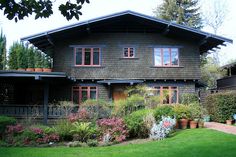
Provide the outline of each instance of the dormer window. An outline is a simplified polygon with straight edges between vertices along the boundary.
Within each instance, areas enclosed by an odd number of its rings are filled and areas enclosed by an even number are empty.
[[[178,48],[154,48],[154,62],[155,66],[164,66],[162,67],[169,66],[179,66],[179,55]]]
[[[126,58],[134,58],[135,56],[135,49],[132,47],[127,47],[123,48],[123,57]]]
[[[99,66],[100,64],[100,48],[75,48],[75,65],[78,66]]]

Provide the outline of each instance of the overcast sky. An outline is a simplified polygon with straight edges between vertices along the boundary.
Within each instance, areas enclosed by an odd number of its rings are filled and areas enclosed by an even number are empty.
[[[63,26],[79,22],[75,20],[68,21],[61,15],[56,7],[59,7],[56,5],[64,0],[57,0],[54,10],[54,14],[50,18],[46,19],[42,19],[34,20],[34,17],[30,17],[16,23],[14,21],[10,21],[3,16],[3,11],[0,11],[0,26],[3,30],[4,33],[7,37],[7,43],[8,47],[15,41],[20,40],[20,38],[27,36],[45,31]],[[101,16],[111,14],[125,10],[129,10],[141,13],[148,15],[153,16],[153,10],[157,5],[161,3],[161,0],[91,0],[90,4],[84,4],[82,10],[81,10],[84,15],[80,16],[80,21],[84,21]],[[236,0],[227,0],[227,16],[225,20],[224,25],[219,29],[218,35],[222,35],[225,37],[233,39],[236,43],[236,10],[235,8],[236,4]],[[236,59],[236,44],[230,44],[226,47],[221,48],[220,57],[221,64],[226,64],[229,60]],[[209,10],[210,0],[203,0],[202,7]],[[203,29],[209,32],[212,32],[212,30],[208,28]]]

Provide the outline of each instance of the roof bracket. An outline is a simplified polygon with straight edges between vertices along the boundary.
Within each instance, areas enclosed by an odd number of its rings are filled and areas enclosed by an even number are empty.
[[[199,42],[199,46],[200,46],[207,43],[207,39],[209,39],[210,35],[208,35],[203,38],[205,39],[203,39]]]
[[[170,29],[171,21],[166,27],[163,32],[163,33],[161,34],[166,35],[169,33]]]
[[[54,45],[54,44],[51,37],[48,33],[47,31],[46,36],[48,41],[53,47]]]

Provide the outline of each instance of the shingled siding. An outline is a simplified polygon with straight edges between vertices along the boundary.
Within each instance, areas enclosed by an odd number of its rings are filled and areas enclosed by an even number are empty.
[[[80,36],[76,39],[66,39],[62,41],[55,41],[54,64],[54,71],[59,71],[66,72],[70,75],[75,77],[78,79],[178,79],[199,79],[200,75],[200,68],[199,70],[200,62],[198,48],[197,43],[191,43],[186,40],[188,39],[172,39],[160,34],[140,33],[96,33],[94,34],[92,33],[88,35],[83,37]],[[97,45],[101,47],[102,53],[101,62],[101,67],[74,67],[73,49],[70,45]],[[154,67],[154,61],[153,48],[156,46],[160,47],[177,46],[181,47],[179,50],[179,67],[165,68],[160,68]],[[123,47],[126,46],[135,47],[135,59],[126,59],[122,58],[123,54]]]

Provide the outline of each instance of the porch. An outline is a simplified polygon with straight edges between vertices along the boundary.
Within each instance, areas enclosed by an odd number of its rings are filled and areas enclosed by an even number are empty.
[[[71,85],[76,79],[69,77],[64,73],[58,72],[37,72],[15,71],[0,71],[0,115],[12,116],[20,119],[25,118],[35,118],[43,121],[43,123],[47,125],[48,119],[52,119],[65,117],[75,109],[73,106],[67,105],[56,104],[51,102],[66,101],[70,100]]]

